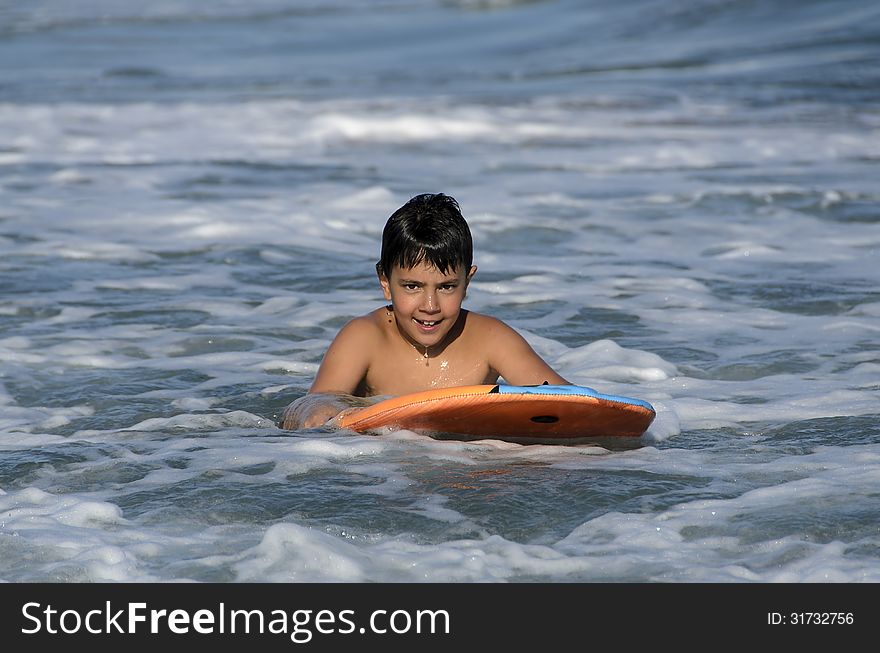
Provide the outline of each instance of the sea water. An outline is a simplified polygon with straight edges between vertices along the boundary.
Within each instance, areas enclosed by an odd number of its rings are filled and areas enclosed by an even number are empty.
[[[870,0],[831,2],[395,0],[160,2],[34,0],[0,6],[0,581],[451,581],[880,582],[880,7]],[[508,321],[559,373],[575,383],[652,402],[658,417],[636,447],[521,445],[494,440],[457,442],[401,431],[375,436],[319,429],[284,432],[275,425],[285,405],[306,392],[328,345],[344,322],[383,303],[374,270],[383,222],[400,204],[422,191],[456,196],[473,230],[478,268],[464,306]]]

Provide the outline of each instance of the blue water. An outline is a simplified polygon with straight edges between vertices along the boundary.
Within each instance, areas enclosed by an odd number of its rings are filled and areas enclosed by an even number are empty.
[[[452,581],[877,582],[880,572],[880,7],[872,2],[386,0],[381,2],[267,0],[155,3],[56,0],[0,4],[0,581]],[[323,430],[283,431],[274,426],[285,405],[306,392],[326,347],[342,324],[383,302],[373,271],[383,222],[409,196],[438,190],[456,196],[473,229],[478,269],[465,306],[508,320],[566,379],[604,393],[648,400],[659,414],[637,448],[441,441],[405,431],[373,436]]]

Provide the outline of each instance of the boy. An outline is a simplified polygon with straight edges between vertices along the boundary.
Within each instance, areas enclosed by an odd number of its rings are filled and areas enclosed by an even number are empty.
[[[498,319],[460,308],[477,267],[472,264],[473,249],[471,233],[455,199],[442,193],[416,195],[389,217],[383,232],[381,255],[376,270],[387,305],[346,323],[328,349],[308,394],[290,404],[283,413],[281,428],[320,427],[358,400],[352,397],[394,396],[436,388],[497,383],[500,376],[510,385],[565,384],[569,383],[548,366],[516,331]]]

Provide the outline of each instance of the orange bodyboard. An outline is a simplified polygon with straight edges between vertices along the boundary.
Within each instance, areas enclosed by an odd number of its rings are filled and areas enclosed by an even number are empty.
[[[489,438],[535,441],[576,440],[599,438],[638,438],[646,431],[656,414],[652,406],[641,400],[598,393],[590,388],[572,385],[536,386],[475,385],[420,392],[387,399],[368,407],[347,409],[335,419],[336,426],[360,432],[371,432],[404,429],[435,435],[453,435],[476,439]]]

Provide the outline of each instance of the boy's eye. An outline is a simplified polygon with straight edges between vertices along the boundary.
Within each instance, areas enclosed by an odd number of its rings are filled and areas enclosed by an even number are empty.
[[[458,284],[452,283],[448,284],[442,284],[438,286],[438,290],[445,293],[453,292],[457,288]],[[402,283],[401,287],[408,291],[418,291],[422,289],[422,285],[415,283]]]

